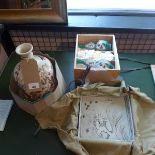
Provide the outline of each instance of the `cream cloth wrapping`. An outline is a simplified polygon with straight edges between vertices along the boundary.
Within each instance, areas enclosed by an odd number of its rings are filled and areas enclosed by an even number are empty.
[[[98,83],[96,84],[89,85],[86,87],[79,87],[71,92],[66,94],[50,107],[48,107],[36,116],[36,120],[37,119],[42,129],[49,129],[56,128],[58,133],[59,137],[66,147],[68,149],[74,152],[79,155],[130,155],[128,154],[135,155],[143,155],[141,154],[154,155],[155,153],[155,102],[146,95],[136,88],[130,87],[130,89],[122,88],[124,87],[119,87],[107,86],[102,83]],[[124,91],[129,94],[130,93],[133,110],[135,129],[135,141],[130,145],[129,143],[105,140],[101,141],[79,141],[77,138],[78,129],[77,128],[78,122],[79,106],[80,96],[88,94],[91,95],[103,95],[108,94],[118,96]]]

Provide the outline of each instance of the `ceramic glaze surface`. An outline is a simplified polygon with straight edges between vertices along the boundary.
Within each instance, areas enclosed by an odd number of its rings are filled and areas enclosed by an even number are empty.
[[[104,96],[100,97],[90,96],[82,96],[81,98],[80,107],[79,128],[79,137],[81,138],[88,139],[92,139],[96,140],[100,139],[100,140],[104,139],[113,140],[127,141],[131,141],[133,136],[133,132],[131,118],[130,120],[131,115],[127,106],[128,103],[126,103],[124,96]]]
[[[24,56],[24,59],[28,59],[26,60],[32,59],[36,60],[38,68],[38,70],[40,78],[40,82],[42,91],[38,94],[40,95],[37,94],[38,97],[42,97],[45,93],[49,92],[51,88],[55,86],[53,79],[52,81],[53,77],[53,67],[50,61],[45,57],[38,55],[33,55],[33,54],[32,50],[29,51],[24,53],[30,53],[26,55],[28,56]],[[30,95],[26,90],[26,88],[23,77],[21,63],[20,61],[16,66],[14,70],[14,73],[13,73],[15,81],[16,81],[21,89],[23,89],[28,96]],[[23,60],[23,53],[20,55],[20,52],[17,52],[19,50],[16,48],[16,53],[19,54]],[[33,74],[32,72],[30,76],[33,76]],[[33,96],[30,96],[30,98],[33,98]],[[22,51],[22,47],[20,50]]]

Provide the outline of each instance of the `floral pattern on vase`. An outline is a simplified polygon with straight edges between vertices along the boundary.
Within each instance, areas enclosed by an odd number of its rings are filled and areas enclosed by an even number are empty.
[[[22,58],[20,59],[25,59],[30,60],[28,59],[33,59],[37,62],[38,70],[40,78],[40,82],[42,91],[38,93],[38,92],[31,94],[28,93],[30,92],[27,92],[23,77],[21,63],[20,61],[15,67],[13,74],[15,82],[17,82],[18,86],[25,92],[26,96],[27,99],[34,100],[40,98],[45,94],[49,92],[55,87],[55,84],[53,78],[53,67],[51,62],[50,61],[50,60],[43,56],[39,55],[33,55],[32,49],[33,51],[33,46],[29,43],[24,43],[20,45],[16,48],[16,53]],[[34,75],[29,75],[32,76]]]

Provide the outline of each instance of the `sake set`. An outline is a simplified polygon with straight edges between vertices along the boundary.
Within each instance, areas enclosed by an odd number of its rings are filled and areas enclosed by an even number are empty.
[[[91,34],[78,34],[76,38],[75,58],[74,63],[74,75],[75,79],[80,79],[81,76],[84,71],[87,67],[88,65],[91,68],[89,72],[87,77],[90,82],[105,82],[115,80],[119,75],[120,70],[120,66],[118,56],[116,43],[114,35]]]
[[[16,54],[20,56],[21,60],[15,67],[10,81],[10,91],[13,97],[20,108],[33,115],[34,115],[40,112],[48,105],[52,104],[62,96],[65,92],[66,84],[56,61],[52,58],[40,52],[33,52],[33,45],[29,43],[24,43],[16,47]],[[74,70],[75,80],[80,78],[83,72],[88,64],[91,68],[91,69],[87,77],[90,82],[101,82],[112,81],[116,79],[119,75],[120,67],[118,57],[116,44],[114,35],[110,35],[82,34],[78,34],[76,40],[75,56],[74,65]]]

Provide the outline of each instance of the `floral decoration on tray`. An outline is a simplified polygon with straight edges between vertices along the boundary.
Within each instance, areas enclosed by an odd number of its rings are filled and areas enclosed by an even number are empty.
[[[86,68],[87,65],[91,66],[91,68],[100,69],[114,69],[115,67],[115,58],[114,54],[112,50],[112,46],[110,42],[106,40],[100,40],[95,43],[96,42],[91,42],[84,44],[78,44],[78,49],[76,61],[76,67],[79,68]]]
[[[80,103],[79,127],[79,137],[84,139],[99,140],[105,139],[112,140],[128,141],[132,141],[133,137],[133,129],[131,116],[130,107],[128,101],[122,96],[123,97],[105,96],[100,97],[88,96],[82,96]]]

